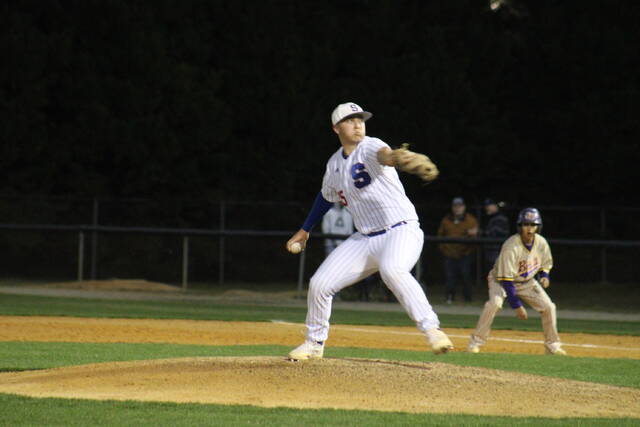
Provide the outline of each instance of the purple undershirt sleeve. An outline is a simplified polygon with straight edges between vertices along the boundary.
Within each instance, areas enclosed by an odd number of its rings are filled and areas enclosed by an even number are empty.
[[[539,273],[538,273],[540,278],[549,278],[549,273],[544,271],[539,271]]]
[[[332,203],[328,201],[323,197],[321,192],[319,192],[305,221],[301,228],[310,233],[311,230],[321,219],[329,210],[333,205]]]
[[[504,289],[507,295],[507,299],[512,309],[517,309],[523,305],[519,298],[517,297],[515,287],[512,281],[501,281],[500,283]]]

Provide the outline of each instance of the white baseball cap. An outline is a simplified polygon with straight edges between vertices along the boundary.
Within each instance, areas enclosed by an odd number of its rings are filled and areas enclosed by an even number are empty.
[[[332,124],[335,125],[346,118],[351,116],[358,115],[362,116],[365,121],[372,117],[374,115],[371,113],[363,110],[360,106],[356,104],[351,102],[347,102],[339,105],[334,109],[331,115]]]

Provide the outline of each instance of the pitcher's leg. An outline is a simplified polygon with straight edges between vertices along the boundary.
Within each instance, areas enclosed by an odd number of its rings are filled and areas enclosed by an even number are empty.
[[[378,246],[373,251],[379,265],[380,276],[386,285],[394,294],[412,320],[416,322],[417,328],[423,332],[439,327],[439,320],[428,300],[424,291],[419,283],[410,272],[421,254],[424,238],[424,234],[417,223],[410,223],[377,237],[383,238],[374,243]]]
[[[420,331],[425,332],[434,328],[438,328],[440,324],[438,318],[419,283],[409,272],[392,269],[381,270],[381,277],[385,283],[393,293],[405,310],[409,316],[416,324]]]
[[[364,278],[374,270],[373,264],[368,261],[367,237],[356,234],[352,236],[337,247],[325,260],[310,279],[307,300],[308,309],[306,318],[307,334],[307,339],[314,341],[325,341],[328,335],[333,296],[342,289]]]

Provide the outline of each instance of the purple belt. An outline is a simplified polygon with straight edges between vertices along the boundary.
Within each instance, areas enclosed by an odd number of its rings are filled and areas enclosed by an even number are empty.
[[[385,229],[380,230],[376,231],[366,234],[367,237],[371,237],[384,234],[385,233],[389,230],[396,227],[407,224],[407,221],[401,221]]]

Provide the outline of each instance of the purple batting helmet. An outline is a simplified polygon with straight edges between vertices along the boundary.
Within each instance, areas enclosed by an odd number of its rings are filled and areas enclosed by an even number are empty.
[[[542,226],[542,219],[538,209],[532,207],[528,207],[521,210],[518,215],[517,222],[518,227],[524,223],[529,223],[534,224],[538,226],[538,230],[540,230]]]

